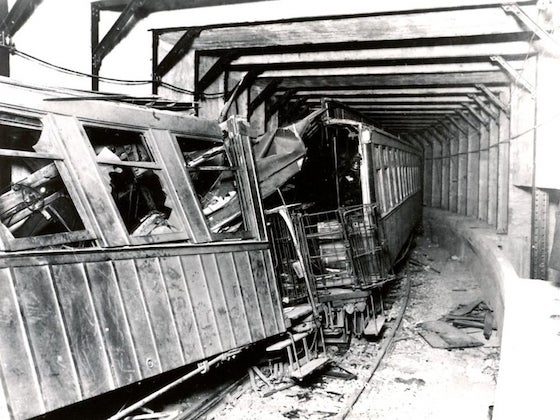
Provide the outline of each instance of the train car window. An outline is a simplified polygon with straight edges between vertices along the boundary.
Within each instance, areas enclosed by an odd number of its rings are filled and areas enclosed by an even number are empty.
[[[203,140],[177,136],[177,140],[184,160],[207,223],[217,240],[229,237],[236,239],[243,239],[251,236],[247,230],[243,208],[240,204],[240,183],[238,168],[235,161],[235,157],[231,156],[222,141]]]
[[[37,119],[1,114],[0,119],[0,218],[1,228],[0,237],[6,250],[39,248],[58,246],[69,246],[82,247],[91,245],[92,235],[86,232],[83,221],[60,173],[61,165],[65,165],[62,158],[49,144],[47,140],[41,138],[42,128],[41,122]]]
[[[84,125],[85,131],[95,152],[100,169],[107,179],[114,200],[123,222],[131,238],[151,237],[150,243],[157,237],[164,241],[173,239],[167,235],[187,232],[185,226],[177,213],[176,206],[172,201],[169,194],[170,190],[164,176],[163,169],[155,160],[146,138],[142,132]]]

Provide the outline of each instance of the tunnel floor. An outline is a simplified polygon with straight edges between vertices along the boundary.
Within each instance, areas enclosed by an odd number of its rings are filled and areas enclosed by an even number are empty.
[[[304,419],[340,418],[340,413],[348,412],[347,419],[452,419],[487,420],[491,411],[499,359],[499,340],[495,330],[488,341],[480,329],[470,328],[463,330],[483,343],[481,347],[451,350],[432,348],[419,334],[418,323],[439,319],[455,308],[481,296],[477,280],[472,277],[467,267],[455,256],[424,238],[419,237],[408,261],[404,263],[400,274],[410,279],[410,298],[400,326],[385,356],[369,382],[367,382],[377,355],[386,343],[404,302],[407,289],[404,281],[389,290],[386,300],[389,320],[382,338],[376,341],[354,338],[348,348],[329,347],[329,354],[335,362],[359,376],[355,381],[322,376],[303,386],[297,385],[267,397],[258,396],[247,383],[244,392],[234,392],[208,415],[209,419],[229,418],[242,419],[264,418],[269,419],[299,418]],[[360,396],[354,405],[352,401],[362,388]]]

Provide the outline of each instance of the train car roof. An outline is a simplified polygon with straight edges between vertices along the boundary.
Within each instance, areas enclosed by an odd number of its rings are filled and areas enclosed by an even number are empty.
[[[40,117],[49,113],[73,116],[84,122],[133,129],[162,129],[169,130],[177,134],[197,138],[205,138],[216,140],[222,140],[222,129],[217,121],[207,120],[189,115],[184,112],[177,112],[151,108],[117,101],[118,96],[96,92],[75,90],[71,89],[45,87],[19,82],[6,77],[0,77],[0,118],[10,118],[4,114],[20,114],[35,117]]]

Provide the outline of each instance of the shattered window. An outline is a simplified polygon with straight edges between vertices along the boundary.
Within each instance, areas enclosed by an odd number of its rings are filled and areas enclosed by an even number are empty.
[[[195,190],[199,200],[210,230],[214,233],[231,234],[234,238],[247,237],[247,233],[239,200],[239,184],[237,170],[227,153],[223,142],[218,141],[191,139],[183,137],[177,137],[178,142]]]
[[[55,162],[62,162],[62,158],[53,152],[49,146],[41,143],[41,122],[35,119],[3,115],[0,124],[0,221],[3,225],[4,237],[10,240],[37,237],[41,238],[23,245],[20,240],[19,249],[36,248],[64,243],[85,246],[85,242],[80,242],[80,237],[68,233],[84,231],[84,225],[57,167]],[[83,234],[82,240],[88,235]]]
[[[85,126],[85,130],[92,145],[102,172],[108,179],[114,201],[129,234],[137,237],[184,232],[184,228],[171,203],[161,167],[155,161],[142,132],[130,131],[103,127]]]

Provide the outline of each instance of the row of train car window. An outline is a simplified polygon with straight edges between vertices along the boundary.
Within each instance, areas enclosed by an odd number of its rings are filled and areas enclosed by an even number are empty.
[[[421,187],[420,170],[420,160],[418,155],[405,150],[387,147],[380,145],[375,145],[375,153],[374,157],[375,161],[378,200],[382,214],[387,214],[408,198],[420,191]]]
[[[43,248],[47,246],[86,247],[97,245],[96,237],[89,228],[91,224],[77,200],[77,180],[72,177],[58,141],[44,138],[43,124],[40,119],[4,114],[0,116],[0,245],[5,249],[20,249]],[[182,205],[170,195],[171,181],[162,175],[163,168],[156,160],[151,146],[145,132],[88,125],[84,123],[83,128],[97,159],[99,171],[105,178],[121,221],[130,237],[150,236],[164,239],[168,234],[183,233],[182,238],[188,239],[186,231],[187,220],[183,220],[177,208]],[[216,209],[237,195],[238,181],[235,168],[230,163],[222,141],[202,140],[175,136],[189,172],[191,181],[208,224]],[[230,230],[231,237],[247,237],[242,218]],[[223,185],[227,185],[228,191],[224,191]]]

